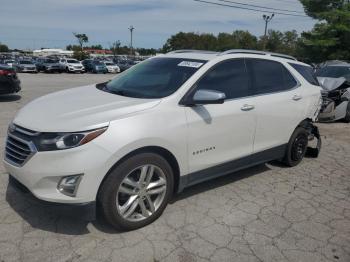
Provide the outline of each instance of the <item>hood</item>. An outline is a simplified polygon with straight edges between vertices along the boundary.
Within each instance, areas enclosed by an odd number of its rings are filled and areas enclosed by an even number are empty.
[[[346,82],[346,79],[343,77],[338,78],[322,77],[317,77],[318,81],[322,87],[324,89],[327,91],[331,91],[336,89],[341,86]]]
[[[125,117],[131,114],[145,110],[154,107],[160,103],[160,99],[145,99],[131,98],[117,95],[102,91],[97,89],[95,85],[87,86],[70,89],[54,93],[44,96],[32,101],[20,110],[14,120],[15,124],[34,131],[47,132],[72,132],[88,130],[107,125],[110,121]]]

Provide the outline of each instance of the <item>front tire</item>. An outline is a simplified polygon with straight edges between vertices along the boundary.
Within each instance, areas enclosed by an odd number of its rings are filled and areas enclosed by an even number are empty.
[[[124,161],[113,169],[101,186],[98,196],[98,202],[106,219],[113,227],[123,230],[133,230],[149,224],[156,220],[162,213],[166,207],[172,195],[174,183],[173,171],[169,164],[164,158],[157,154],[151,153],[141,153],[141,154],[131,157]]]
[[[290,167],[296,166],[297,165],[301,162],[305,155],[307,149],[308,143],[308,133],[306,129],[302,127],[297,127],[293,133],[289,141],[283,162],[285,164]]]

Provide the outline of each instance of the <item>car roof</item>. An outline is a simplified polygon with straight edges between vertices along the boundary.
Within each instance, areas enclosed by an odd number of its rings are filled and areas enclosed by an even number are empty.
[[[220,56],[235,55],[239,55],[259,58],[264,58],[268,59],[273,57],[275,61],[280,59],[287,62],[291,62],[292,61],[298,64],[308,65],[300,62],[295,58],[291,56],[283,54],[264,51],[255,50],[241,49],[233,49],[222,52],[216,52],[204,50],[190,50],[184,49],[186,50],[177,50],[169,52],[164,55],[166,57],[170,57],[187,59],[191,59],[206,60],[208,61],[216,58]]]

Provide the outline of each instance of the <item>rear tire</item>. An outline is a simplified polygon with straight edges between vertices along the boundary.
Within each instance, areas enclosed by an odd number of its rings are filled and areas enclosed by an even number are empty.
[[[157,154],[151,153],[142,153],[131,157],[121,163],[113,169],[101,185],[98,195],[98,203],[106,220],[114,227],[120,230],[133,230],[148,225],[157,219],[162,213],[166,207],[172,195],[174,184],[173,172],[169,164],[164,158]]]
[[[344,119],[344,122],[349,123],[350,123],[350,101],[349,101],[347,106],[346,115]]]
[[[298,165],[301,162],[305,155],[307,149],[308,143],[308,133],[306,129],[302,127],[297,127],[293,133],[289,141],[284,159],[283,158],[283,163],[288,166],[291,167]]]

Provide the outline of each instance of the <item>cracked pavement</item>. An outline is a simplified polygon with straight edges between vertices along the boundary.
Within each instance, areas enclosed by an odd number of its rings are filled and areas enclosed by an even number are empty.
[[[132,232],[117,232],[106,224],[102,218],[90,223],[74,218],[61,216],[55,213],[55,208],[47,204],[36,201],[30,194],[22,192],[8,184],[8,176],[0,163],[0,261],[168,261],[308,261],[350,261],[350,125],[342,123],[319,124],[324,146],[318,159],[307,158],[297,167],[287,168],[275,162],[261,165],[189,188],[179,195],[170,203],[161,217],[151,225]],[[7,126],[19,108],[29,101],[41,95],[65,88],[111,79],[111,75],[53,75],[49,74],[27,75],[20,74],[23,90],[21,97],[0,97],[0,147],[3,151]]]

